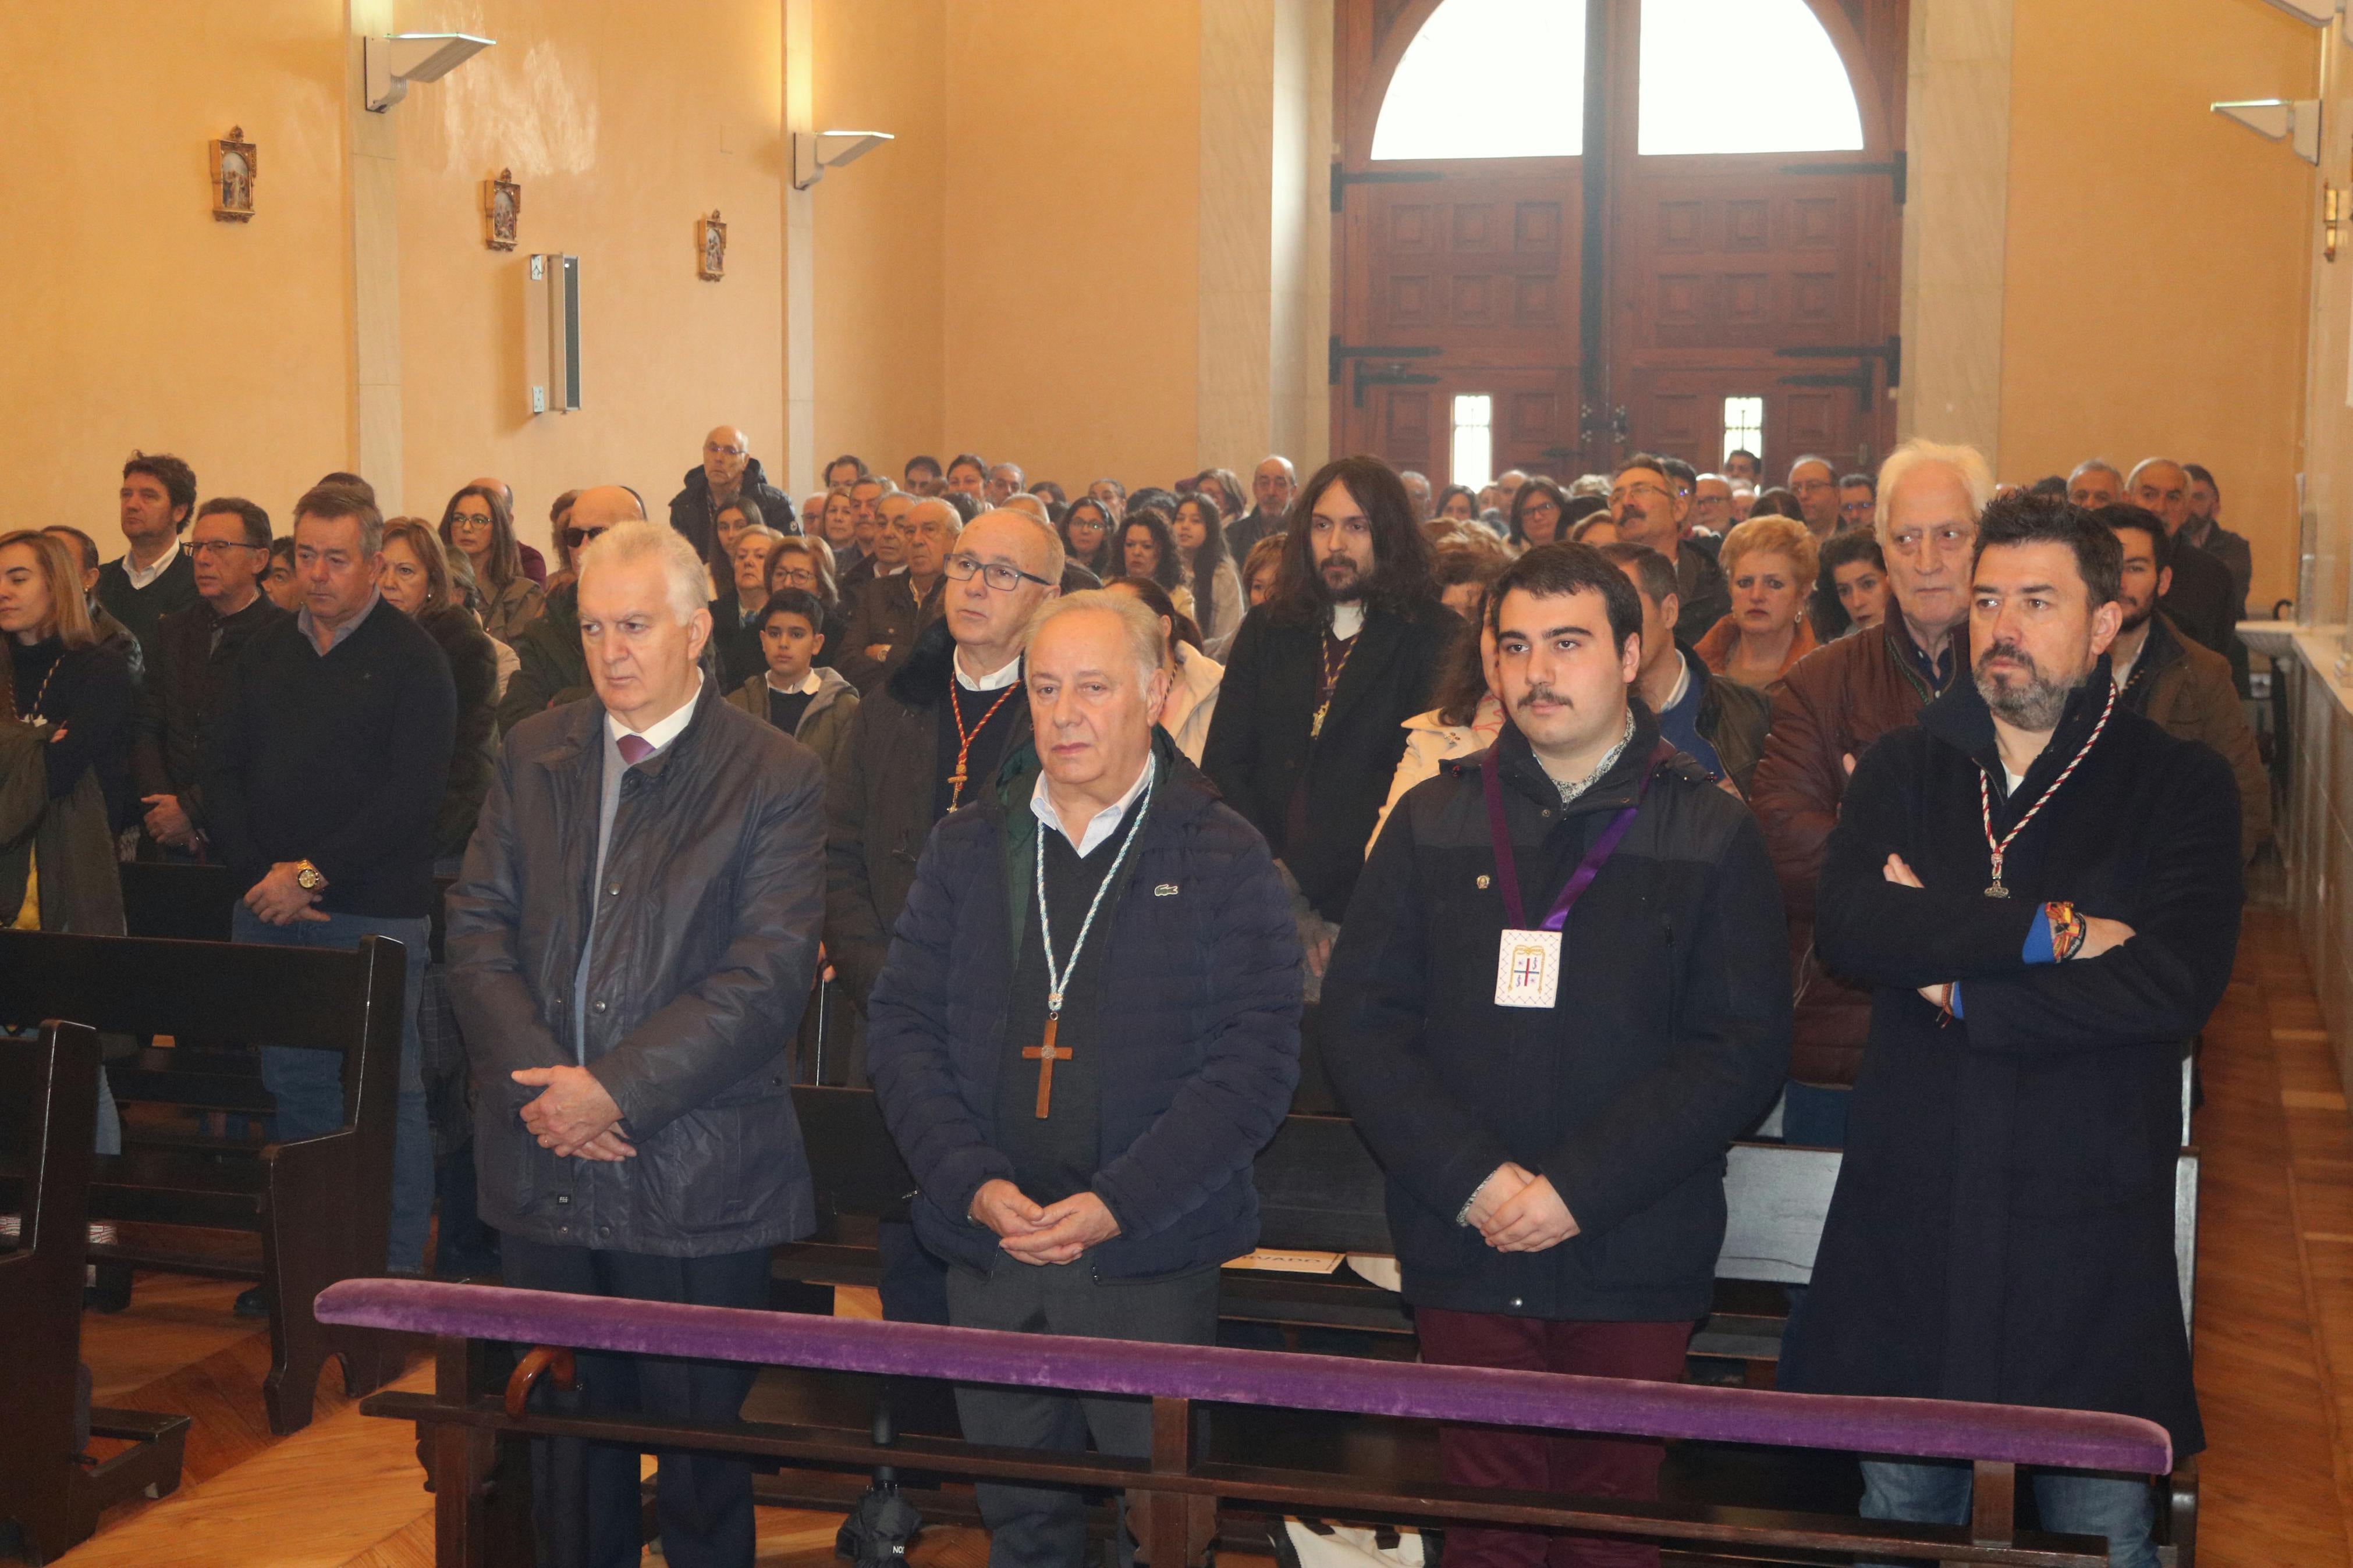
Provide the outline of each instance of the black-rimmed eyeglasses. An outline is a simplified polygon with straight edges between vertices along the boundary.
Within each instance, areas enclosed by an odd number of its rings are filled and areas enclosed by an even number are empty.
[[[978,574],[991,589],[1007,592],[1014,591],[1024,582],[1045,586],[1056,585],[1049,580],[1026,573],[1009,564],[998,563],[984,563],[976,557],[967,553],[951,554],[945,561],[944,569],[946,576],[955,581],[967,581]]]

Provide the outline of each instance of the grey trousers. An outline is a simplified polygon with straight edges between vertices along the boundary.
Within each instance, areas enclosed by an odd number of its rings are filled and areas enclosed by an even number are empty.
[[[950,1268],[947,1284],[950,1320],[955,1326],[1170,1343],[1213,1344],[1220,1273],[1215,1266],[1149,1281],[1100,1283],[1085,1258],[1063,1266],[1030,1266],[999,1252],[986,1277],[962,1268]],[[1116,1457],[1148,1458],[1151,1445],[1150,1401],[1137,1398],[1077,1396],[990,1385],[959,1385],[955,1395],[965,1438],[984,1445],[1081,1451],[1091,1436],[1097,1452]],[[1080,1493],[1068,1489],[981,1483],[976,1485],[976,1501],[991,1532],[990,1568],[1083,1568],[1086,1559],[1084,1507]],[[1124,1528],[1119,1551],[1124,1567],[1134,1562],[1134,1542]]]

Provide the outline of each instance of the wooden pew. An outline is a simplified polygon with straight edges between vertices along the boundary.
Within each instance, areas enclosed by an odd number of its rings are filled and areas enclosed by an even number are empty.
[[[93,1534],[103,1510],[135,1496],[163,1497],[179,1486],[188,1417],[88,1406],[89,1386],[79,1347],[100,1051],[94,1032],[82,1025],[44,1023],[37,1042],[0,1041],[0,1168],[16,1182],[20,1195],[18,1246],[0,1256],[0,1335],[7,1344],[7,1419],[0,1424],[0,1520],[16,1521],[33,1563],[49,1562]],[[128,1445],[94,1463],[82,1457],[91,1436]]]
[[[66,1016],[101,1031],[138,1036],[197,1034],[249,1047],[278,1044],[338,1051],[343,1058],[344,1125],[325,1136],[249,1150],[127,1145],[123,1155],[98,1159],[90,1196],[91,1218],[155,1226],[242,1231],[261,1238],[260,1268],[190,1248],[121,1242],[91,1248],[94,1260],[169,1271],[260,1280],[269,1302],[273,1363],[263,1390],[273,1432],[293,1432],[310,1422],[318,1374],[330,1357],[340,1357],[351,1394],[379,1387],[396,1365],[397,1352],[376,1336],[326,1330],[311,1313],[312,1299],[332,1281],[381,1272],[385,1254],[402,1021],[404,953],[398,942],[367,937],[353,950],[312,949],[0,931],[0,1022]],[[265,1115],[272,1109],[243,1048],[147,1047],[109,1073],[119,1101],[153,1100]],[[0,1178],[0,1208],[20,1203],[22,1184]]]
[[[810,1240],[776,1248],[771,1275],[780,1280],[871,1286],[879,1274],[872,1250],[872,1220],[914,1187],[869,1090],[798,1086],[794,1096],[816,1177],[819,1232]],[[1255,1162],[1265,1249],[1388,1254],[1383,1176],[1345,1118],[1292,1116]],[[1746,1142],[1730,1147],[1726,1165],[1727,1227],[1715,1268],[1721,1295],[1728,1284],[1803,1285],[1809,1281],[1841,1160],[1840,1151]],[[1410,1335],[1411,1315],[1397,1295],[1369,1283],[1345,1267],[1327,1277],[1228,1268],[1222,1279],[1220,1317],[1284,1329],[1329,1328]],[[1770,1387],[1786,1318],[1750,1300],[1741,1310],[1715,1311],[1694,1333],[1691,1354],[1745,1363],[1751,1386]],[[2177,1164],[2176,1254],[2186,1322],[2194,1293],[2199,1155],[2189,1147]],[[2172,1477],[2165,1562],[2187,1568],[2194,1550],[2197,1478],[2193,1458]]]
[[[2013,1564],[2013,1568],[2092,1568],[2106,1560],[2105,1541],[2018,1531],[2013,1509],[2019,1464],[2163,1473],[2172,1461],[2164,1429],[2133,1417],[1935,1401],[1787,1395],[1772,1392],[1028,1334],[612,1300],[397,1279],[338,1284],[319,1303],[328,1321],[436,1337],[438,1380],[433,1394],[380,1393],[363,1403],[364,1412],[430,1427],[438,1563],[458,1568],[510,1561],[521,1488],[498,1468],[501,1439],[559,1434],[653,1448],[687,1448],[839,1472],[897,1462],[958,1476],[1123,1491],[1145,1557],[1159,1568],[1201,1563],[1219,1533],[1219,1510],[1425,1522],[1477,1521],[1647,1540],[1751,1556],[1799,1552]],[[1194,1402],[1801,1449],[1854,1449],[1971,1462],[1977,1487],[1972,1522],[1963,1527],[1900,1525],[1841,1515],[1472,1489],[1387,1476],[1218,1460],[1198,1451]],[[1154,1440],[1148,1459],[996,1447],[915,1436],[881,1447],[865,1429],[761,1423],[693,1424],[631,1415],[554,1414],[531,1407],[535,1378],[569,1384],[570,1349],[623,1350],[842,1373],[913,1376],[1151,1398]],[[475,1346],[509,1340],[538,1345],[501,1391],[477,1384]]]

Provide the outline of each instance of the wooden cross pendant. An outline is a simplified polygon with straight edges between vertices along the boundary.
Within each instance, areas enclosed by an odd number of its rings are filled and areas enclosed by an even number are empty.
[[[1060,1049],[1056,1044],[1058,1019],[1050,1016],[1044,1028],[1041,1045],[1024,1048],[1021,1055],[1040,1064],[1035,1114],[1037,1119],[1048,1119],[1050,1112],[1053,1065],[1058,1060],[1072,1059],[1072,1052]]]

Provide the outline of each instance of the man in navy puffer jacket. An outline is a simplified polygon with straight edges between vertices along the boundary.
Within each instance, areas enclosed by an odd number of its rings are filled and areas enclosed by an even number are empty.
[[[1154,725],[1169,682],[1159,621],[1131,597],[1095,591],[1050,601],[1033,624],[1026,669],[1036,746],[1008,760],[996,790],[944,819],[931,837],[870,1004],[870,1063],[883,1113],[921,1188],[912,1208],[919,1239],[950,1265],[951,1321],[964,1326],[1175,1342],[1212,1342],[1220,1264],[1254,1248],[1260,1224],[1250,1162],[1285,1116],[1298,1076],[1299,950],[1286,893],[1264,842]],[[1149,1404],[980,1387],[957,1391],[964,1435],[986,1445],[1072,1448],[1140,1457],[1149,1453]],[[992,1535],[991,1568],[1075,1567],[1085,1559],[1085,1521],[1077,1493],[983,1484],[976,1490]]]

